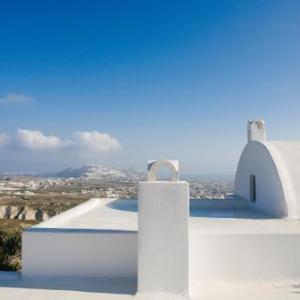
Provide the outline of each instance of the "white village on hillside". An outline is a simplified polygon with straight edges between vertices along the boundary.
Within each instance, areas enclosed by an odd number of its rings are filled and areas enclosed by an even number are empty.
[[[198,300],[243,299],[284,300],[300,298],[300,164],[300,141],[269,141],[266,137],[265,123],[261,120],[248,121],[248,142],[242,152],[236,173],[233,198],[208,200],[190,200],[188,183],[180,180],[180,166],[177,160],[156,160],[148,162],[148,178],[138,184],[138,201],[130,199],[94,198],[32,227],[25,229],[22,238],[22,272],[0,272],[0,299],[73,299],[95,300],[150,299],[193,299]],[[163,181],[156,180],[157,175],[162,166],[170,170],[170,179]]]

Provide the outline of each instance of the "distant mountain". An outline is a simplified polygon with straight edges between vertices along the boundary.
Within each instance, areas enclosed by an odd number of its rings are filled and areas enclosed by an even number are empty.
[[[51,177],[68,178],[75,178],[96,179],[100,179],[106,181],[116,181],[139,180],[145,178],[145,173],[137,171],[133,169],[119,169],[107,167],[100,165],[87,165],[80,168],[72,168],[70,167],[56,173],[50,173],[47,175]]]

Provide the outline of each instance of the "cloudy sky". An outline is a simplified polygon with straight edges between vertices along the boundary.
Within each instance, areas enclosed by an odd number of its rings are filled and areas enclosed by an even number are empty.
[[[0,1],[0,171],[48,171],[59,170],[65,167],[94,163],[113,166],[145,168],[146,160],[160,158],[179,159],[183,173],[214,173],[234,171],[241,151],[246,141],[246,123],[248,119],[265,118],[268,137],[276,139],[300,139],[300,55],[300,2],[296,0],[282,1],[130,1],[72,1],[72,7],[69,1]]]

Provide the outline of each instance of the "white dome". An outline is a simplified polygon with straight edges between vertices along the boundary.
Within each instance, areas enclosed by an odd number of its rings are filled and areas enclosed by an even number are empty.
[[[235,194],[247,199],[250,205],[254,208],[281,218],[285,217],[295,219],[300,219],[300,141],[250,141],[246,146],[241,156],[236,174],[235,185]]]

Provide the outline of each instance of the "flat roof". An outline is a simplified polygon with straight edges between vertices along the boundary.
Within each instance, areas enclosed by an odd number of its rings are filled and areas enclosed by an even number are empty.
[[[191,201],[190,224],[191,233],[197,232],[198,233],[246,234],[285,233],[300,233],[300,221],[295,220],[277,219],[247,208],[220,208],[219,203],[215,202],[216,206],[202,208],[201,203],[202,200]],[[68,211],[28,229],[30,231],[37,231],[49,229],[56,230],[74,229],[79,230],[107,230],[130,231],[136,232],[138,227],[137,200],[119,199],[108,199],[94,198]],[[225,202],[230,200],[220,200]],[[208,200],[212,202],[217,200]]]
[[[47,299],[109,300],[134,299],[137,286],[136,279],[114,279],[110,280],[97,278],[37,277],[21,278],[20,274],[16,273],[0,272],[0,299],[36,299],[40,300]],[[269,233],[282,234],[300,234],[300,221],[270,218],[271,217],[246,208],[242,205],[235,209],[231,204],[236,204],[230,200],[222,200],[208,203],[201,200],[191,201],[190,226],[190,236],[192,241],[202,241],[196,237],[202,234],[265,234]],[[46,230],[62,231],[107,230],[129,231],[135,234],[137,230],[138,218],[136,200],[113,199],[92,199],[59,215],[26,230],[39,232]],[[271,281],[257,280],[253,281],[241,280],[209,280],[209,275],[207,280],[191,281],[191,288],[192,300],[209,299],[213,300],[222,299],[238,300],[242,298],[245,300],[260,299],[268,300],[299,299],[300,288],[299,281]],[[138,299],[150,299],[140,294]],[[163,299],[178,299],[172,295]]]

